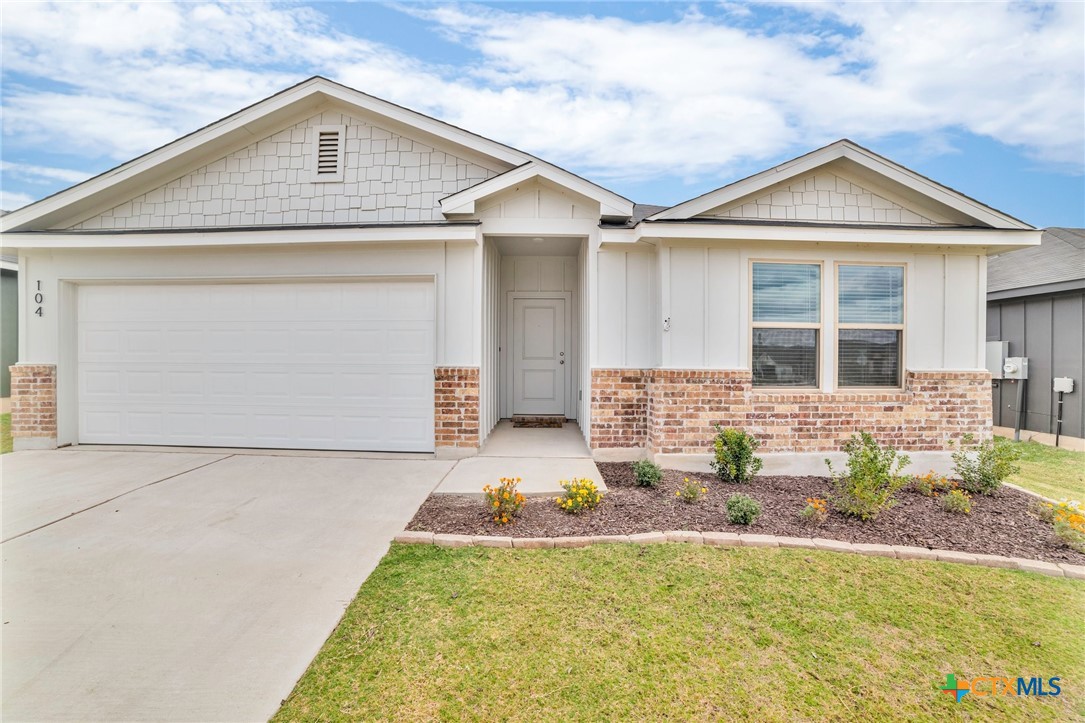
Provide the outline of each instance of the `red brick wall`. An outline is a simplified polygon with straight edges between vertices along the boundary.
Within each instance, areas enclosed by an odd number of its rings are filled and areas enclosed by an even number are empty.
[[[15,365],[10,367],[11,377],[11,431],[17,449],[20,445],[18,440],[25,439],[55,440],[57,435],[56,392],[56,365]]]
[[[435,444],[436,448],[449,447],[477,448],[479,444],[479,367],[436,367],[435,372]]]
[[[592,441],[593,448],[645,446],[653,453],[706,453],[710,451],[714,424],[743,427],[760,439],[763,452],[836,452],[854,432],[865,431],[898,448],[911,451],[945,451],[948,442],[970,433],[983,440],[991,435],[990,375],[984,371],[955,372],[951,371],[907,372],[905,390],[880,393],[823,393],[804,390],[774,392],[754,390],[749,370],[642,370],[599,370],[593,370]],[[618,391],[632,393],[637,389],[644,404],[624,403]]]
[[[647,370],[631,369],[592,369],[591,429],[590,434],[593,448],[643,448],[647,446],[647,423],[648,387]]]

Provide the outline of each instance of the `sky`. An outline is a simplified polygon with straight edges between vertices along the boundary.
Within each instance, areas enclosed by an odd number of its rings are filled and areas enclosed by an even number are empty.
[[[122,163],[315,74],[327,77],[539,156],[640,203],[675,204],[845,137],[1037,227],[1085,225],[1085,3],[669,3],[170,3],[4,3],[0,8],[2,46],[0,208],[13,210]]]

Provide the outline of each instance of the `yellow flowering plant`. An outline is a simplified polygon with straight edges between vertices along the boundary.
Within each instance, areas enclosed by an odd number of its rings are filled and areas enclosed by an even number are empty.
[[[692,482],[687,476],[683,480],[683,485],[676,491],[676,495],[683,503],[692,504],[698,501],[702,495],[707,494],[708,488],[696,481]]]
[[[487,511],[491,514],[493,521],[499,525],[507,524],[513,521],[514,517],[518,515],[523,506],[525,498],[515,487],[522,481],[520,477],[501,477],[498,486],[493,486],[488,484],[484,486],[483,490]]]
[[[561,481],[561,487],[565,490],[562,495],[554,498],[555,504],[563,511],[574,515],[584,510],[592,510],[602,501],[603,495],[592,480],[585,478],[574,478],[569,481]]]

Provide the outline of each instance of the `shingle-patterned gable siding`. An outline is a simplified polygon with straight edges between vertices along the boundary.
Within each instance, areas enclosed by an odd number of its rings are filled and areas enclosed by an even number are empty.
[[[754,198],[749,198],[708,212],[703,216],[725,218],[744,218],[751,219],[931,225],[937,222],[913,210],[908,209],[866,188],[830,172],[822,171],[812,175],[797,179]]]
[[[147,229],[335,223],[384,223],[444,220],[438,204],[440,199],[496,175],[498,172],[345,114],[326,112],[285,129],[107,211],[75,225],[73,229]],[[329,124],[346,126],[343,182],[311,182],[313,128]]]

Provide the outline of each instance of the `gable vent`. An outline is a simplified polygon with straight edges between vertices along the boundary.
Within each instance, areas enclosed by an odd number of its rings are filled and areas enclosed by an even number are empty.
[[[343,172],[343,166],[344,126],[318,126],[313,129],[313,182],[338,182],[342,180]]]

